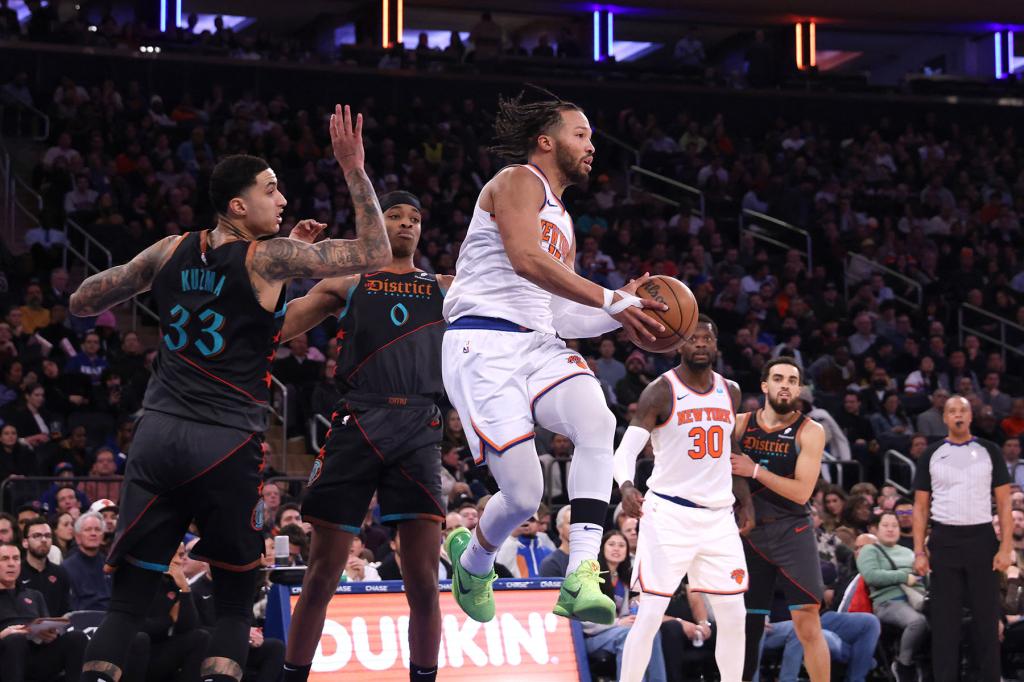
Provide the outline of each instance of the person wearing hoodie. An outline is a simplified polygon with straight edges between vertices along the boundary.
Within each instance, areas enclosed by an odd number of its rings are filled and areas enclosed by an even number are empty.
[[[21,549],[15,545],[0,545],[0,658],[3,662],[3,682],[22,682],[27,679],[38,680],[52,680],[63,674],[65,680],[77,680],[81,672],[87,638],[82,631],[64,632],[60,627],[31,632],[29,626],[35,621],[49,616],[45,598],[37,591],[23,585],[19,579],[21,574]]]

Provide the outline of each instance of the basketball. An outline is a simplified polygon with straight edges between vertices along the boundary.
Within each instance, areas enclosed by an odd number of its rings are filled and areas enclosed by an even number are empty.
[[[646,351],[663,353],[676,350],[693,333],[697,323],[699,312],[698,305],[692,292],[685,284],[674,278],[655,274],[636,290],[636,295],[642,299],[653,300],[667,305],[669,310],[663,311],[644,309],[644,313],[659,321],[666,329],[662,332],[651,331],[657,338],[652,342],[645,341],[638,345]]]

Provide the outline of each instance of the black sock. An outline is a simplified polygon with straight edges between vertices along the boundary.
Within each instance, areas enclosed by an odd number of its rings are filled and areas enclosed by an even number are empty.
[[[410,662],[410,682],[435,682],[436,680],[438,668],[437,665],[430,667],[422,667]]]
[[[301,666],[289,663],[286,661],[283,668],[284,672],[283,678],[284,682],[307,682],[311,669],[311,664]]]

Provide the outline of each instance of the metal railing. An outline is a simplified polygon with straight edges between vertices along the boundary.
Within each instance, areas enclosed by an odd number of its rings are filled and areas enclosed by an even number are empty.
[[[641,186],[633,186],[632,178],[637,175],[649,178],[660,182],[695,198],[699,207],[692,212],[703,220],[706,216],[706,206],[704,192],[698,188],[686,184],[634,164],[629,167],[629,186],[655,199],[678,208],[683,202],[647,189]]]
[[[325,444],[320,442],[319,433],[319,426],[323,426],[329,431],[331,427],[331,422],[322,413],[316,413],[308,422],[310,441],[313,445],[315,450],[319,452]]]
[[[14,133],[20,136],[26,134],[23,127],[26,117],[29,122],[31,131],[28,136],[35,141],[44,141],[49,138],[51,125],[50,118],[47,114],[35,107],[18,100],[6,99],[0,103],[0,124],[7,124],[7,109],[12,109],[16,112],[14,119]]]
[[[79,259],[87,270],[86,275],[97,273],[110,268],[113,264],[112,252],[108,249],[74,220],[70,217],[65,218],[63,230],[65,239],[63,259],[63,267],[67,270],[69,253]],[[82,241],[82,249],[80,252],[72,243],[72,236]],[[92,261],[92,251],[97,251],[100,261],[98,265]]]
[[[856,470],[856,482],[864,481],[864,468],[860,461],[852,460],[842,460],[837,458],[828,452],[823,452],[822,467],[828,470],[829,476],[836,484],[845,489],[850,488],[847,484],[845,472],[847,468],[852,468]]]
[[[883,459],[884,475],[885,484],[894,486],[901,494],[909,494],[911,489],[916,470],[916,463],[910,458],[895,450],[890,449],[884,453]],[[908,486],[894,479],[892,475],[893,462],[906,466],[909,470]]]
[[[803,254],[807,262],[807,271],[813,271],[813,252],[811,235],[809,231],[763,213],[745,207],[739,214],[738,221],[740,237],[745,233],[750,234],[754,239],[768,243],[786,250],[795,248]],[[790,233],[798,236],[804,243],[804,248],[800,248],[776,238]],[[782,231],[781,235],[772,236],[759,224],[746,225],[748,219],[755,220],[759,223],[767,223]]]
[[[1018,331],[1022,340],[1024,337],[1024,326],[968,303],[962,303],[958,309],[959,342],[962,347],[966,334],[973,334],[980,339],[999,346],[1004,362],[1006,358],[1006,350],[1024,357],[1024,347],[1016,346],[1006,340],[1007,328]],[[983,316],[999,326],[998,338],[991,335],[985,331],[970,325],[965,318],[965,312],[975,315]]]
[[[281,439],[281,453],[282,461],[287,462],[288,426],[288,416],[289,412],[288,405],[288,390],[287,386],[271,373],[270,376],[273,386],[278,388],[281,392],[280,401],[280,413],[274,406],[273,395],[268,403],[268,408],[272,415],[281,421],[282,428]]]
[[[894,292],[895,299],[908,306],[915,309],[920,308],[923,303],[923,288],[921,283],[899,272],[856,253],[849,253],[845,264],[846,272],[844,278],[844,298],[848,301],[851,284],[860,284],[860,281],[851,283],[849,275],[849,271],[853,263],[858,263],[870,271],[879,273],[886,277],[896,279],[904,283],[906,287],[902,294]],[[911,293],[915,294],[913,299],[906,297]]]

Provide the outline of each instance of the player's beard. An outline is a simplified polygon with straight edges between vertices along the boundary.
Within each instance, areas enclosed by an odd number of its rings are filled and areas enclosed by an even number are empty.
[[[773,410],[780,415],[784,415],[788,414],[796,409],[796,402],[793,398],[785,402],[778,401],[769,397],[768,401]]]
[[[397,240],[391,244],[393,258],[398,259],[408,258],[414,254],[416,249],[416,244],[402,240]]]
[[[588,178],[587,174],[581,170],[583,157],[579,159],[574,159],[571,152],[566,146],[556,142],[555,145],[556,156],[555,160],[560,172],[569,184],[576,185],[582,184],[586,182]]]
[[[695,372],[705,371],[714,365],[717,361],[717,353],[708,353],[707,360],[696,360],[684,357],[682,358],[683,362],[688,369]]]

